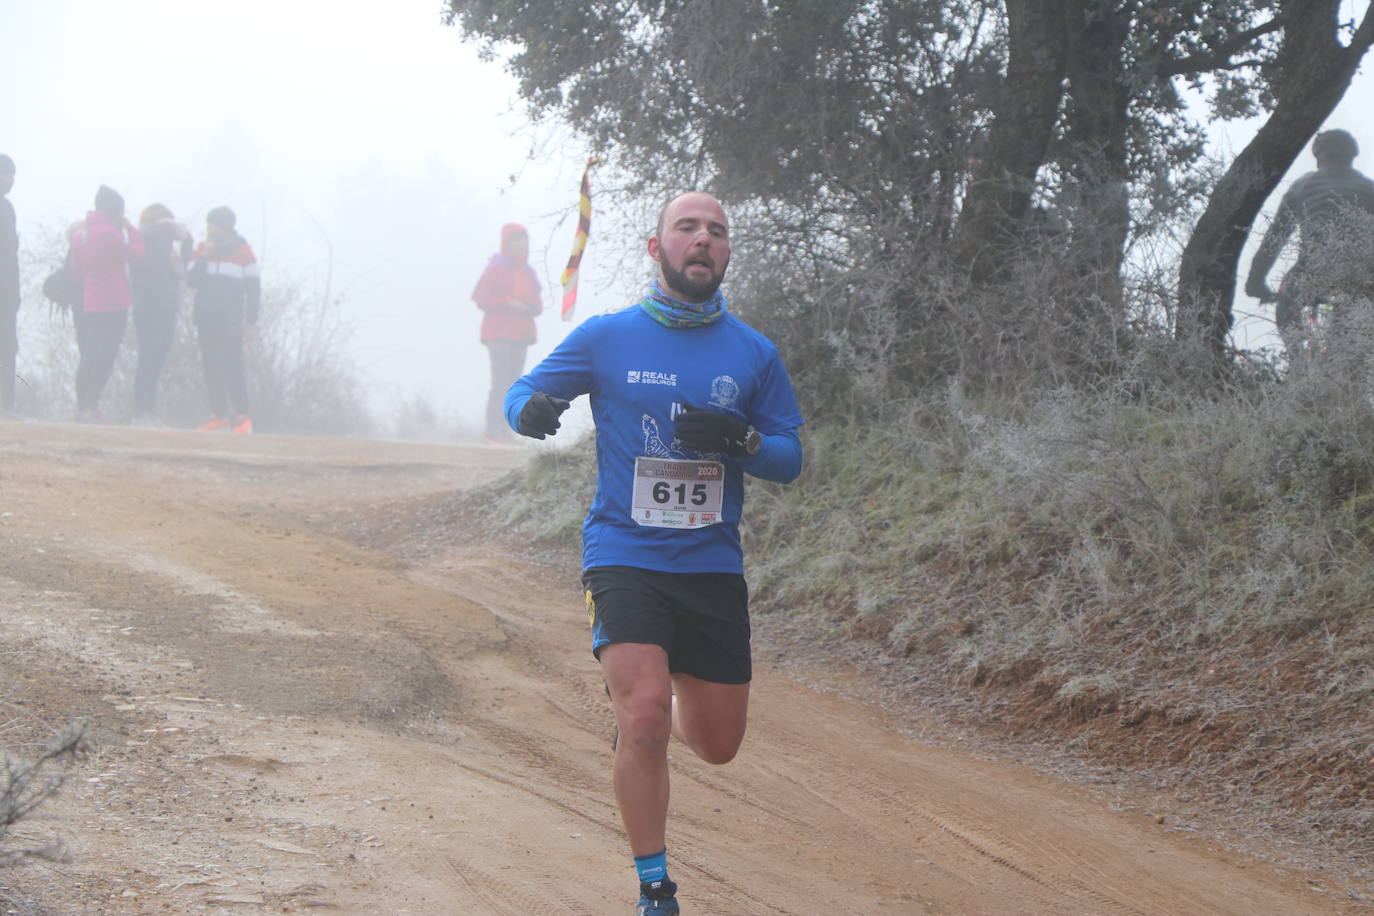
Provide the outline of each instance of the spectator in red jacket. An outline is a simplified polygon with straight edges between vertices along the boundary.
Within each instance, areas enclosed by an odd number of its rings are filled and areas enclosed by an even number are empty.
[[[129,278],[129,263],[143,257],[144,249],[140,232],[124,217],[124,200],[118,192],[102,184],[95,197],[95,207],[71,236],[73,268],[82,283],[83,295],[81,307],[73,310],[79,355],[76,383],[76,421],[81,422],[99,422],[98,403],[114,367],[124,335],[132,302]]]
[[[520,224],[510,223],[502,227],[500,252],[491,257],[472,294],[472,300],[485,312],[481,327],[481,341],[489,350],[491,369],[491,383],[485,415],[485,440],[490,443],[508,442],[514,439],[504,418],[503,407],[505,394],[510,385],[523,374],[527,347],[536,341],[536,327],[533,319],[542,312],[540,285],[528,262],[529,240],[527,230]]]

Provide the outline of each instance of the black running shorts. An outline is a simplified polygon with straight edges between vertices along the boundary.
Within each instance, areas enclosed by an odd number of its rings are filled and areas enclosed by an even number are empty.
[[[594,656],[607,644],[624,642],[659,645],[667,651],[670,672],[689,675],[712,683],[749,684],[752,676],[747,586],[743,576],[730,573],[668,573],[625,566],[607,566],[588,569],[582,574]]]

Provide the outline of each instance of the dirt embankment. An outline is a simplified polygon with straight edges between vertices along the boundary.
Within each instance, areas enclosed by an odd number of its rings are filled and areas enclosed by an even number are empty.
[[[362,547],[328,533],[339,510],[383,518],[394,504],[493,480],[524,456],[520,450],[198,434],[31,424],[0,425],[0,719],[17,750],[73,717],[89,718],[93,746],[60,797],[6,840],[7,847],[65,837],[75,857],[62,867],[29,866],[0,872],[0,898],[16,913],[105,914],[346,912],[350,914],[628,914],[634,885],[609,787],[609,711],[587,643],[573,569],[543,567],[489,545],[449,537],[421,563]],[[974,741],[917,741],[921,720],[854,700],[860,674],[819,668],[798,679],[763,654],[745,750],[729,767],[707,767],[675,747],[670,859],[688,914],[1155,914],[1348,912],[1352,902],[1331,876],[1297,873],[1183,833],[1105,787],[1069,785],[988,757]]]

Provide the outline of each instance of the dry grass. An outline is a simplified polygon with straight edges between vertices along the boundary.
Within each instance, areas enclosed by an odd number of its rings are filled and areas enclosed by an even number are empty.
[[[61,862],[69,860],[67,850],[59,840],[27,829],[43,805],[59,792],[65,781],[67,768],[87,747],[85,723],[75,722],[51,734],[22,710],[0,701],[0,904],[7,913],[23,914],[34,911],[24,895],[19,877],[8,879],[3,875],[19,876],[18,867],[27,862]]]

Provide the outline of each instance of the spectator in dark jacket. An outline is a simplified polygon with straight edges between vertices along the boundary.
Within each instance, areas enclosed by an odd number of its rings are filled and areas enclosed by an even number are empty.
[[[1371,261],[1374,256],[1374,182],[1352,167],[1359,150],[1354,136],[1336,128],[1318,134],[1311,145],[1318,169],[1301,177],[1287,190],[1252,262],[1245,288],[1246,294],[1265,302],[1276,301],[1275,320],[1281,337],[1290,351],[1298,341],[1292,336],[1310,320],[1319,301],[1328,296],[1370,295],[1371,289]],[[1267,275],[1295,230],[1299,233],[1299,254],[1276,294],[1267,286]]]
[[[98,402],[115,364],[125,331],[132,301],[128,276],[128,265],[144,255],[141,234],[124,216],[124,200],[115,190],[102,185],[96,194],[95,207],[72,236],[73,269],[82,282],[83,304],[73,312],[79,355],[76,383],[76,419],[80,422],[99,422]]]
[[[7,196],[13,186],[15,175],[15,164],[8,155],[0,154],[0,416],[12,416],[14,411],[16,368],[18,348],[17,315],[20,304],[17,221],[15,211]]]
[[[503,412],[505,393],[512,383],[523,374],[527,347],[536,341],[536,326],[533,318],[542,312],[540,285],[534,272],[528,265],[529,238],[524,226],[512,223],[502,226],[500,252],[491,257],[472,294],[472,299],[484,313],[480,334],[481,342],[490,350],[491,382],[485,417],[485,439],[491,443],[508,442],[513,438]]]
[[[145,250],[144,257],[132,265],[133,315],[136,333],[138,358],[134,384],[134,425],[158,427],[163,425],[157,415],[157,391],[162,371],[174,340],[187,262],[190,258],[192,239],[186,228],[175,221],[169,207],[155,202],[142,211],[139,222]]]
[[[235,231],[236,217],[231,208],[220,206],[207,213],[207,239],[198,246],[193,254],[188,279],[195,292],[194,312],[211,417],[199,430],[206,431],[227,429],[240,433],[252,433],[244,357],[244,343],[251,339],[258,319],[261,297],[259,268],[251,246]]]

